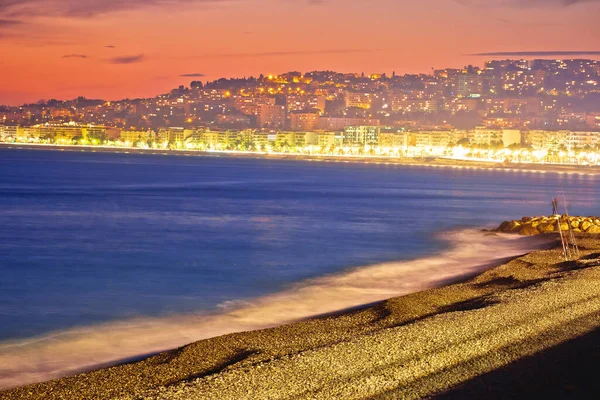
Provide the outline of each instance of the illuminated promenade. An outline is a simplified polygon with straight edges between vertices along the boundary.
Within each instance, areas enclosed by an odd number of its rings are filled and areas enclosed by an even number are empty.
[[[372,155],[346,154],[342,151],[330,153],[309,152],[243,151],[235,150],[144,148],[120,145],[65,145],[21,143],[0,143],[0,147],[20,149],[67,151],[96,152],[109,152],[139,154],[228,157],[277,159],[288,159],[325,162],[337,162],[432,167],[466,169],[491,169],[507,171],[528,171],[540,173],[553,172],[571,174],[600,174],[600,153],[592,152],[583,154],[567,153],[561,156],[550,158],[539,153],[521,150],[513,151],[507,150],[479,152],[475,155],[469,155],[462,149],[456,149],[452,152],[443,152],[439,154],[424,154],[420,152],[416,152],[409,156],[377,154]]]

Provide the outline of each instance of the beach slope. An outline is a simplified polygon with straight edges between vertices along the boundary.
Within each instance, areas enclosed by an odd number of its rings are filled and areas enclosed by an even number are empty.
[[[518,376],[519,363],[562,346],[576,338],[587,337],[587,341],[600,326],[600,261],[600,237],[589,235],[580,239],[583,262],[564,262],[558,249],[540,250],[515,259],[465,282],[392,299],[355,311],[322,317],[266,330],[227,335],[202,341],[137,362],[2,392],[2,399],[107,399],[235,399],[344,398],[353,399],[376,398],[416,398],[441,394],[451,397],[489,389],[495,372],[512,368],[513,375],[503,374],[503,378]],[[557,352],[553,363],[559,363],[569,352]]]

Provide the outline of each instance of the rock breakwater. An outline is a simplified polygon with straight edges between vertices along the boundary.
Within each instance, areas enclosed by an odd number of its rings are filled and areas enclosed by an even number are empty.
[[[527,236],[552,233],[561,231],[565,232],[571,229],[575,232],[600,233],[600,217],[590,216],[570,216],[558,215],[546,216],[524,217],[519,220],[504,221],[495,231],[506,233],[516,233]]]

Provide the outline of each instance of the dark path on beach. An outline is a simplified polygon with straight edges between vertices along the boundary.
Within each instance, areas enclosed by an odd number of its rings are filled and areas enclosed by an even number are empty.
[[[560,345],[510,364],[505,367],[478,377],[436,397],[440,399],[461,399],[470,398],[493,399],[522,398],[598,398],[600,391],[600,381],[598,377],[598,365],[600,361],[600,328],[579,338],[568,341]]]

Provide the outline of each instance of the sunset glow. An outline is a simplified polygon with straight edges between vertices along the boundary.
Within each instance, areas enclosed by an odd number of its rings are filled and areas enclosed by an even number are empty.
[[[388,73],[430,73],[432,68],[459,67],[469,64],[480,65],[492,56],[476,56],[472,54],[499,52],[543,52],[549,56],[558,51],[582,52],[581,58],[598,58],[600,26],[597,22],[600,6],[598,1],[554,2],[500,2],[457,1],[447,0],[426,0],[418,2],[401,2],[393,0],[364,1],[204,0],[105,1],[93,0],[24,0],[13,6],[13,1],[0,1],[0,47],[2,52],[0,104],[14,105],[49,98],[70,99],[81,95],[92,98],[116,99],[153,96],[195,79],[213,79],[285,72],[291,70],[305,71],[327,69],[343,72]]]

